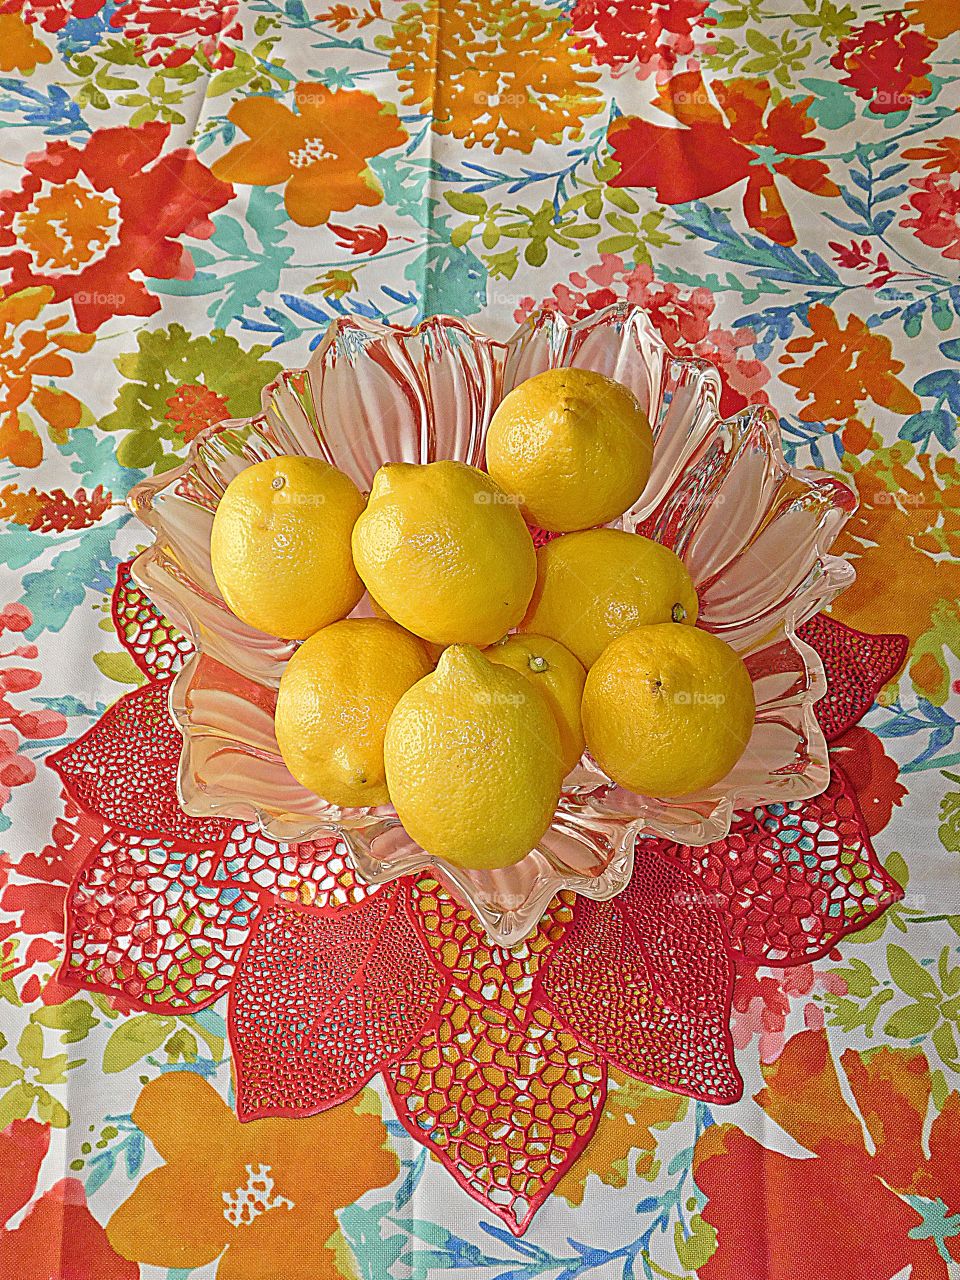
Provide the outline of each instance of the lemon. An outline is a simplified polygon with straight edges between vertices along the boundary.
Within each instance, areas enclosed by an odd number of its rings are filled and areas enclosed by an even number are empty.
[[[519,672],[492,662],[473,646],[455,645],[445,649],[435,670],[402,695],[388,722],[384,753],[389,794],[405,830],[427,853],[469,869],[489,869],[511,865],[531,851],[549,826],[559,798],[563,773],[559,732],[546,697]]]
[[[511,636],[484,652],[491,662],[502,664],[518,672],[543,692],[552,710],[560,732],[561,750],[565,773],[571,771],[581,757],[584,747],[584,738],[581,720],[581,701],[586,673],[578,659],[561,644],[544,636],[523,634]]]
[[[700,628],[660,624],[633,629],[611,643],[588,672],[583,698],[582,713],[588,747],[603,770],[623,788],[645,795],[665,797],[695,793],[723,779],[744,752],[754,726],[755,702],[750,676],[742,660],[727,643]]]
[[[650,475],[654,441],[648,418],[634,395],[624,385],[593,371],[569,368],[548,370],[518,385],[504,398],[492,418],[486,438],[486,460],[490,475],[504,490],[521,498],[526,519],[544,529],[561,532],[585,529],[614,520],[638,500]]]
[[[529,601],[536,577],[536,556],[531,536],[516,506],[483,471],[455,461],[440,461],[425,465],[398,463],[384,465],[376,474],[367,507],[354,528],[352,545],[356,568],[371,595],[389,616],[413,633],[436,644],[467,643],[484,646],[500,638],[520,621]]]
[[[263,632],[287,639],[302,639],[351,612],[364,590],[352,563],[350,541],[353,526],[364,506],[363,496],[347,476],[323,460],[303,457],[276,457],[247,467],[230,482],[217,507],[211,534],[210,554],[215,581],[230,610],[240,619]]]
[[[420,637],[415,637],[424,648],[431,660],[431,665],[434,666],[443,649],[442,645],[435,644]],[[379,603],[368,593],[369,604],[373,614],[379,618],[390,621],[399,626],[387,613]],[[414,634],[404,629],[406,635]]]
[[[421,642],[388,620],[368,619],[346,619],[323,628],[306,640],[286,665],[281,679],[275,715],[275,731],[281,754],[288,769],[301,784],[332,804],[344,807],[381,806],[389,801],[384,768],[384,737],[389,717],[401,696],[432,668]]]
[[[698,607],[695,589],[683,564],[671,550],[640,535],[617,530],[601,529],[569,534],[539,547],[537,586],[520,630],[545,635],[562,642],[588,669],[611,640],[636,626],[662,622],[695,623]]]

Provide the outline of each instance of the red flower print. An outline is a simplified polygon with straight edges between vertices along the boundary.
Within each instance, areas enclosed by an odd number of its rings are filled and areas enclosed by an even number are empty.
[[[830,60],[831,65],[845,73],[839,83],[852,87],[860,98],[869,100],[869,110],[877,115],[909,109],[913,99],[930,96],[932,86],[927,76],[931,68],[927,58],[936,46],[935,41],[913,28],[899,11],[884,16],[882,20],[867,21],[844,38]]]
[[[30,691],[41,683],[41,674],[33,668],[19,663],[35,659],[37,655],[36,645],[14,643],[12,648],[0,653],[0,662],[17,660],[16,664],[0,666],[0,810],[8,802],[13,787],[32,782],[37,768],[32,760],[21,752],[24,741],[39,741],[58,737],[66,731],[67,721],[60,712],[44,708],[26,708],[16,705],[10,698]],[[0,638],[6,632],[18,634],[27,629],[33,621],[32,613],[23,605],[14,603],[6,606],[0,614]]]
[[[242,38],[243,28],[238,19],[238,0],[192,0],[192,4],[180,0],[129,0],[120,5],[109,21],[112,27],[121,28],[125,37],[133,42],[144,55],[148,65],[181,66],[199,49],[214,68],[221,69],[234,66],[235,50],[225,42]]]
[[[71,20],[84,20],[96,15],[104,6],[107,0],[0,0],[0,12],[21,12],[25,22],[31,24],[38,23],[45,32],[60,32]]]
[[[744,352],[756,341],[754,331],[744,326],[732,331],[715,324],[716,297],[704,287],[685,291],[673,282],[662,283],[654,279],[652,268],[644,263],[628,267],[618,255],[601,254],[599,262],[569,277],[568,283],[554,286],[552,297],[541,304],[572,318],[581,318],[622,299],[642,306],[663,339],[677,355],[694,355],[717,365],[722,381],[720,408],[725,417],[737,413],[749,403],[766,403],[768,397],[762,389],[770,375],[764,364]],[[520,323],[538,306],[533,298],[524,298],[514,316]]]
[[[844,995],[847,990],[846,980],[832,972],[817,972],[810,963],[761,976],[755,969],[744,967],[738,970],[732,1003],[731,1034],[736,1049],[744,1049],[757,1036],[760,1059],[766,1064],[781,1054],[786,1038],[785,1032],[792,1001],[822,989]],[[811,1001],[803,1009],[805,1025],[809,1028],[822,1029],[824,1022],[823,1008]]]
[[[872,256],[872,247],[869,240],[865,239],[859,242],[853,239],[848,246],[836,241],[827,242],[834,254],[834,258],[841,267],[848,270],[869,271],[872,275],[867,287],[872,289],[881,287],[892,279],[895,273],[885,252],[878,251],[875,262]]]
[[[82,812],[67,798],[63,813],[55,820],[49,841],[42,849],[15,858],[7,853],[0,855],[0,907],[7,918],[0,922],[0,958],[9,964],[7,976],[15,979],[27,974],[19,995],[25,1004],[40,998],[46,1004],[61,1003],[75,993],[52,978],[46,978],[43,969],[60,954],[66,894],[70,882],[103,838],[105,828],[94,818]],[[121,995],[110,996],[115,1008],[130,1008]]]
[[[171,126],[153,121],[142,126],[97,130],[82,148],[57,140],[27,158],[21,188],[0,194],[0,266],[10,270],[13,289],[44,285],[53,289],[55,301],[71,301],[79,329],[90,333],[115,315],[152,315],[161,303],[133,273],[164,279],[191,279],[194,262],[180,240],[184,234],[206,239],[214,231],[209,215],[233,197],[233,187],[216,179],[187,147],[160,155]]]
[[[139,1266],[122,1258],[112,1248],[103,1229],[87,1208],[84,1185],[75,1178],[63,1178],[31,1203],[41,1166],[49,1148],[50,1128],[31,1120],[16,1120],[0,1136],[0,1167],[4,1172],[0,1185],[0,1217],[6,1225],[26,1208],[17,1226],[0,1228],[0,1276],[25,1280],[138,1280]]]
[[[916,217],[903,219],[901,225],[910,229],[921,242],[939,250],[943,258],[960,259],[960,182],[956,174],[928,173],[921,179],[912,179],[909,184],[916,189],[903,209],[915,213]]]
[[[15,861],[8,853],[0,853],[0,906],[8,918],[0,922],[0,961],[8,978],[17,978],[29,973],[20,994],[25,1002],[40,996],[40,978],[30,970],[49,964],[59,953],[59,938],[62,933],[66,887],[93,846],[83,833],[92,830],[99,840],[103,828],[71,805],[66,816],[55,824],[50,844],[38,854],[28,853]],[[40,673],[28,664],[37,657],[36,645],[18,642],[33,620],[30,609],[13,602],[0,611],[0,695],[0,810],[9,801],[13,788],[33,782],[37,765],[24,751],[25,742],[42,742],[61,736],[67,728],[66,718],[57,710],[22,705],[22,698],[41,683]],[[70,992],[58,995],[44,988],[44,1002],[66,999]]]
[[[338,247],[350,250],[351,255],[373,255],[381,251],[387,244],[389,235],[386,227],[381,224],[376,227],[362,225],[352,228],[328,222],[328,228],[335,234]]]
[[[928,1280],[948,1280],[947,1260],[923,1222],[921,1210],[929,1206],[929,1225],[944,1223],[944,1246],[951,1258],[960,1259],[960,1235],[955,1234],[960,1193],[955,1154],[960,1137],[960,1094],[950,1093],[925,1137],[931,1094],[930,1070],[922,1049],[911,1047],[841,1052],[840,1062],[857,1115],[846,1100],[826,1035],[819,1029],[795,1034],[774,1063],[763,1067],[765,1086],[755,1097],[770,1123],[778,1125],[804,1152],[796,1157],[771,1149],[731,1124],[714,1124],[698,1141],[694,1155],[694,1177],[707,1198],[702,1217],[717,1230],[717,1251],[698,1270],[699,1280],[822,1280],[826,1276],[843,1276],[845,1280],[874,1280],[908,1274]],[[753,1202],[763,1205],[765,1230],[758,1232],[742,1206]]]
[[[797,236],[775,180],[780,176],[814,195],[835,197],[840,189],[829,179],[827,165],[807,155],[823,149],[824,141],[810,136],[815,126],[807,112],[812,96],[796,101],[784,98],[773,104],[769,82],[742,78],[706,85],[699,70],[680,73],[658,87],[653,104],[683,127],[664,127],[637,117],[622,117],[612,122],[607,134],[621,173],[610,181],[613,186],[631,187],[652,186],[660,202],[676,204],[706,197],[746,180],[743,207],[748,224],[779,244],[793,245]]]
[[[227,399],[201,383],[186,383],[178,387],[173,395],[167,398],[168,412],[163,416],[174,423],[174,429],[188,444],[203,430],[214,423],[225,420],[229,415],[229,405]]]
[[[110,17],[110,27],[121,30],[149,66],[181,66],[199,49],[213,67],[219,69],[231,67],[235,59],[234,49],[225,41],[242,39],[243,30],[238,18],[239,0],[125,0]],[[20,11],[26,24],[39,24],[47,32],[59,32],[70,22],[92,18],[104,8],[106,0],[0,0],[0,13]]]
[[[113,495],[100,485],[88,492],[80,486],[72,495],[59,488],[48,491],[19,489],[12,483],[0,488],[0,517],[38,532],[59,532],[84,529],[98,522],[113,505]]]
[[[632,64],[641,79],[659,70],[672,71],[682,56],[693,52],[694,34],[707,8],[707,0],[577,0],[569,14],[573,31],[581,35],[575,46],[589,49],[595,62],[612,67],[615,74]]]
[[[834,743],[833,750],[856,791],[866,827],[871,835],[875,835],[889,823],[894,808],[901,805],[908,789],[898,781],[899,771],[897,763],[885,751],[881,739],[866,729],[857,726],[851,728]]]

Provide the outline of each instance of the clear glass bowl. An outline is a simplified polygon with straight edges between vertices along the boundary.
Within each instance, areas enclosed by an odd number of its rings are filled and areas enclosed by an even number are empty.
[[[435,317],[410,330],[353,318],[334,322],[305,369],[287,371],[265,390],[261,415],[216,425],[197,438],[185,465],[134,487],[131,508],[156,536],[134,564],[134,577],[161,610],[193,640],[197,651],[173,681],[169,707],[184,737],[178,782],[181,804],[190,815],[254,819],[269,836],[285,841],[341,836],[361,876],[376,883],[427,868],[475,912],[494,941],[513,946],[534,928],[548,902],[562,888],[603,900],[623,890],[631,875],[635,840],[645,834],[698,846],[726,836],[735,810],[816,796],[829,784],[828,752],[813,709],[826,688],[821,659],[794,631],[853,581],[853,567],[827,552],[856,504],[852,491],[829,475],[786,465],[776,418],[763,406],[720,420],[718,372],[706,362],[672,356],[640,309],[623,304],[576,323],[548,310],[533,315],[508,342],[491,339],[455,317]],[[226,485],[242,468],[271,455],[296,453],[327,458],[366,490],[381,463],[452,458],[482,466],[485,430],[496,404],[515,384],[551,366],[593,368],[630,386],[648,412],[656,440],[653,471],[644,495],[614,526],[640,531],[676,549],[693,577],[700,597],[700,625],[721,636],[743,655],[754,681],[757,710],[754,732],[743,758],[722,782],[695,795],[667,800],[632,794],[614,785],[587,753],[568,776],[552,826],[534,851],[503,871],[472,872],[429,856],[408,837],[392,807],[341,810],[303,789],[285,768],[273,733],[273,710],[281,672],[295,645],[251,629],[228,611],[215,586],[208,551],[213,514]],[[355,613],[370,613],[366,597]]]

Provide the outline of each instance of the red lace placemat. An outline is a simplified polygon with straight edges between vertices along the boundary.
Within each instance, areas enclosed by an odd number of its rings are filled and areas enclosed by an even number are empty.
[[[659,1086],[716,1103],[732,1102],[743,1092],[728,1027],[736,965],[800,965],[821,956],[903,896],[877,859],[853,789],[834,758],[830,787],[815,800],[771,805],[740,814],[727,838],[699,849],[641,839],[632,883],[622,895],[603,904],[564,893],[552,901],[534,934],[509,951],[493,945],[471,914],[428,876],[410,876],[377,889],[359,882],[337,841],[280,844],[239,821],[190,818],[178,806],[175,786],[181,739],[167,712],[167,687],[191,647],[137,589],[122,564],[112,604],[117,634],[148,682],[115,703],[79,740],[48,759],[62,779],[74,820],[61,825],[64,840],[82,834],[88,851],[68,893],[62,983],[103,992],[126,1007],[183,1013],[197,1010],[227,995],[240,1117],[305,1116],[348,1100],[376,1074],[382,1074],[404,1128],[436,1154],[462,1186],[519,1234],[592,1135],[603,1105],[608,1065]],[[830,743],[856,723],[904,660],[905,637],[864,635],[819,614],[798,633],[823,658],[829,689],[816,711]]]

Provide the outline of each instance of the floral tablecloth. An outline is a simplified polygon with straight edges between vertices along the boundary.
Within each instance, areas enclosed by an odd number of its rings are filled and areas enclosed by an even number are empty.
[[[958,414],[960,410],[960,10],[955,1],[655,0],[0,0],[0,281],[0,632],[0,1222],[0,1275],[21,1280],[402,1280],[456,1274],[467,1280],[678,1280],[882,1280],[960,1275],[960,839]],[[746,1092],[725,1108],[654,1089],[613,1070],[593,1145],[565,1168],[524,1236],[476,1204],[403,1128],[379,1080],[347,1104],[308,1118],[237,1121],[224,996],[196,1012],[159,1012],[57,979],[68,885],[103,847],[105,828],[79,809],[45,759],[91,728],[114,701],[145,684],[153,658],[130,643],[142,602],[114,591],[145,534],[123,505],[133,482],[173,465],[204,426],[258,411],[261,388],[284,367],[302,365],[332,319],[356,314],[405,323],[449,311],[504,337],[540,303],[578,318],[621,298],[641,303],[672,348],[711,359],[722,371],[724,412],[767,401],[779,412],[789,460],[837,473],[861,502],[838,544],[859,575],[832,614],[860,632],[908,635],[907,663],[831,750],[858,797],[865,837],[906,893],[901,902],[818,960],[783,970],[742,967],[733,993],[733,1035]],[[564,928],[557,921],[537,939],[544,963]]]

